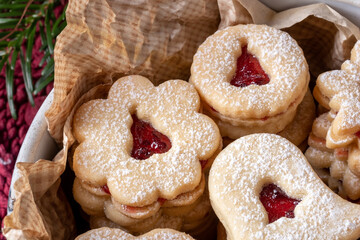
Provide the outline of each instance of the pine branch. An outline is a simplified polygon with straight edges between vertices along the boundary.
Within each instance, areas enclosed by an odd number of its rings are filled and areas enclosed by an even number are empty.
[[[16,61],[20,58],[20,63],[23,75],[26,92],[29,101],[34,107],[34,100],[33,96],[38,93],[49,84],[53,80],[54,72],[54,65],[53,56],[55,40],[57,36],[66,26],[65,13],[65,8],[60,16],[56,19],[53,13],[53,9],[60,4],[60,0],[35,1],[33,0],[2,0],[0,6],[0,72],[5,68],[6,87],[9,107],[13,118],[17,117],[13,96],[14,92],[14,73]],[[41,73],[41,77],[37,80],[35,84],[32,75],[31,65],[35,35],[40,34],[42,45],[40,49],[44,55],[43,59],[39,62],[39,67],[44,67]]]

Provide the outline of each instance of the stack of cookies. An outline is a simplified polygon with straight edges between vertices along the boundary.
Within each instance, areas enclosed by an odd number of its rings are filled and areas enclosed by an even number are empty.
[[[334,236],[345,239],[356,239],[360,233],[360,206],[348,202],[336,195],[317,177],[316,172],[334,190],[342,196],[355,200],[360,198],[360,40],[351,52],[351,59],[343,64],[341,70],[323,73],[319,77],[313,94],[322,107],[328,110],[315,120],[315,105],[309,87],[309,72],[302,50],[288,34],[268,26],[251,24],[231,27],[218,31],[207,39],[197,50],[191,70],[190,83],[180,80],[170,80],[156,87],[146,78],[139,76],[128,76],[120,79],[113,84],[106,99],[96,99],[85,103],[75,112],[72,124],[74,136],[77,142],[74,148],[72,166],[76,176],[73,187],[74,198],[90,217],[90,225],[94,230],[78,238],[85,239],[95,236],[111,238],[118,235],[123,239],[137,239],[134,235],[142,235],[138,239],[192,239],[187,235],[163,228],[169,228],[182,231],[197,239],[213,239],[218,217],[220,221],[218,239],[329,239]],[[311,125],[313,129],[308,139],[307,160],[299,149],[306,147]],[[222,151],[223,144],[231,144]]]
[[[298,240],[307,239],[317,240],[328,239],[358,239],[360,235],[360,205],[352,203],[338,196],[325,185],[318,177],[301,151],[294,145],[287,140],[274,134],[261,133],[248,135],[233,142],[222,151],[215,160],[209,174],[209,189],[211,203],[223,227],[219,226],[218,240],[269,239],[275,240],[282,239],[294,239]]]
[[[199,48],[195,55],[191,71],[190,83],[194,84],[200,95],[203,102],[204,113],[210,116],[217,124],[223,137],[234,139],[253,133],[276,133],[288,139],[298,146],[305,141],[311,129],[311,124],[315,116],[315,106],[311,95],[308,89],[309,77],[308,67],[302,50],[291,36],[284,32],[268,26],[248,24],[250,25],[239,25],[218,31],[207,39]]]
[[[359,151],[360,126],[360,40],[355,45],[351,52],[351,59],[344,62],[339,70],[330,71],[319,75],[314,91],[314,96],[321,106],[329,110],[317,118],[314,122],[308,142],[310,146],[306,152],[306,156],[314,168],[316,168],[319,174],[328,185],[344,197],[348,197],[352,200],[358,200],[360,197],[360,149]]]
[[[78,144],[73,154],[73,169],[76,176],[73,187],[74,198],[90,217],[92,227],[113,226],[124,229],[133,234],[140,234],[156,228],[169,228],[185,231],[199,238],[204,234],[209,233],[208,229],[216,220],[209,201],[206,174],[216,156],[222,150],[222,140],[216,124],[208,117],[200,113],[200,99],[193,85],[181,80],[170,80],[156,87],[146,78],[139,76],[129,76],[120,79],[113,84],[106,99],[97,99],[85,103],[75,112],[73,120],[73,133]]]
[[[149,232],[143,235],[136,237],[123,231],[119,229],[113,228],[105,227],[89,231],[77,237],[75,240],[90,240],[88,239],[95,240],[101,239],[103,240],[108,239],[108,240],[112,239],[121,240],[137,240],[135,239],[142,240],[194,240],[192,237],[184,233],[178,232],[174,230],[168,229],[156,229]]]

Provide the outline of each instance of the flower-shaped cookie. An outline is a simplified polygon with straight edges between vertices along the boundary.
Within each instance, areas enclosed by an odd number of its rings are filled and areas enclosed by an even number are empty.
[[[320,75],[317,80],[317,84],[314,90],[314,97],[318,100],[320,104],[330,109],[336,116],[333,121],[327,135],[326,142],[327,147],[332,148],[346,147],[347,146],[354,141],[358,139],[360,131],[360,40],[355,45],[351,52],[351,59],[344,62],[341,67],[341,70],[337,70],[326,72]]]
[[[180,194],[191,191],[197,187],[202,177],[202,168],[199,160],[206,160],[211,158],[221,144],[221,139],[219,131],[215,123],[208,117],[198,112],[200,107],[200,99],[194,87],[190,84],[181,80],[170,80],[156,87],[146,78],[139,76],[130,76],[119,79],[110,90],[107,99],[101,99],[93,100],[82,105],[75,114],[73,122],[73,129],[74,135],[80,144],[75,150],[73,167],[77,177],[96,186],[107,186],[111,195],[118,203],[138,207],[149,205],[155,202],[160,198],[171,200]],[[146,159],[136,157],[141,155],[145,148],[135,149],[139,145],[149,145],[149,138],[157,138],[148,146],[154,153],[146,154]],[[141,124],[134,126],[139,120]],[[146,131],[152,128],[156,131]]]
[[[77,237],[76,240],[102,239],[103,240],[160,240],[193,240],[192,237],[184,233],[178,232],[174,230],[168,229],[156,229],[143,235],[136,237],[123,231],[120,229],[111,228],[103,227],[104,228],[95,229],[87,232]]]
[[[228,239],[352,239],[356,239],[360,234],[360,206],[349,202],[336,195],[320,180],[300,150],[284,138],[273,134],[253,134],[241,138],[228,145],[216,158],[210,171],[209,180],[210,199],[215,212],[226,229]],[[275,215],[290,207],[283,215]]]

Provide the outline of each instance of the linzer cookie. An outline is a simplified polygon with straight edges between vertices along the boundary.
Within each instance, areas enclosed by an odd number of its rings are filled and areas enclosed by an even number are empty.
[[[303,99],[308,88],[309,76],[308,67],[302,51],[296,42],[289,34],[268,26],[248,24],[250,25],[239,25],[218,31],[207,39],[199,48],[195,55],[191,70],[190,82],[194,84],[200,95],[204,105],[204,109],[213,117],[238,129],[236,136],[219,126],[223,136],[228,135],[233,138],[256,132],[262,132],[277,133],[281,131],[294,119],[297,108]]]
[[[347,197],[353,200],[360,199],[360,146],[359,142],[360,132],[360,41],[358,41],[353,48],[351,52],[351,58],[343,63],[340,70],[336,70],[323,73],[318,76],[314,90],[314,96],[321,106],[331,111],[319,117],[322,122],[328,121],[322,125],[315,121],[313,127],[313,132],[309,137],[309,143],[310,147],[306,153],[307,158],[314,167],[325,168],[329,168],[331,177],[341,181]],[[322,116],[326,115],[326,119]]]
[[[207,190],[197,202],[194,207],[190,206],[190,212],[187,207],[162,209],[154,216],[143,220],[131,220],[129,217],[127,222],[123,221],[121,225],[118,224],[109,219],[105,216],[101,215],[90,215],[90,226],[92,229],[104,227],[119,228],[126,228],[127,231],[135,235],[140,235],[157,228],[169,228],[180,231],[186,232],[198,239],[209,239],[209,234],[214,236],[215,232],[213,227],[216,226],[217,220],[215,215],[212,210]],[[107,209],[114,210],[108,207]]]
[[[156,87],[146,78],[139,76],[129,76],[120,79],[114,83],[109,92],[107,99],[96,99],[83,104],[75,113],[73,121],[73,133],[78,143],[73,156],[73,167],[76,177],[74,182],[73,191],[75,200],[79,202],[85,212],[90,215],[104,215],[113,222],[130,230],[135,227],[150,228],[155,225],[164,214],[175,216],[183,216],[195,209],[201,201],[206,184],[203,171],[210,167],[216,155],[222,149],[222,140],[216,124],[207,116],[199,113],[200,99],[193,85],[181,80],[170,80]]]
[[[298,146],[304,141],[306,140],[311,130],[312,123],[315,117],[315,104],[312,96],[310,90],[308,90],[303,100],[297,108],[297,112],[293,120],[281,131],[277,133],[279,135],[289,140],[294,144]],[[235,139],[241,136],[248,135],[249,133],[248,129],[239,127],[223,121],[214,117],[212,118],[218,125],[221,131],[222,135],[227,136],[232,139]],[[204,113],[208,113],[205,109]]]
[[[227,239],[356,239],[360,234],[360,206],[346,201],[331,191],[318,177],[300,150],[286,139],[274,134],[254,134],[243,137],[228,145],[216,158],[210,171],[209,182],[210,199],[215,212],[226,229]]]
[[[356,163],[360,162],[358,159],[353,159],[349,157],[349,147],[331,149],[326,147],[326,137],[331,124],[331,119],[330,112],[321,115],[315,120],[312,127],[312,131],[308,139],[308,143],[310,147],[306,150],[305,155],[309,162],[319,175],[322,180],[335,192],[345,198],[356,200],[360,198],[360,177],[356,174]],[[359,154],[354,154],[351,156],[359,156]],[[355,163],[355,166],[351,165]]]
[[[334,117],[326,138],[326,143],[327,147],[332,148],[346,147],[354,142],[359,146],[360,128],[360,40],[355,45],[351,52],[351,59],[344,62],[342,65],[340,70],[329,71],[319,75],[313,93],[316,100],[323,106],[329,109]]]
[[[174,230],[168,229],[155,229],[143,235],[136,237],[123,231],[119,229],[116,229],[103,227],[95,230],[91,230],[77,237],[76,240],[100,240],[98,239],[107,240],[193,240],[192,237],[184,233],[178,232]]]

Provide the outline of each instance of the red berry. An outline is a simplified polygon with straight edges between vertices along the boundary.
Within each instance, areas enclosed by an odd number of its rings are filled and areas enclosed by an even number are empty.
[[[263,188],[260,194],[260,200],[265,208],[268,214],[269,223],[271,223],[282,217],[294,218],[294,210],[296,206],[300,201],[300,200],[290,198],[277,186],[274,184],[269,184]]]
[[[152,127],[151,124],[144,121],[138,119],[136,115],[132,115],[133,123],[131,127],[131,131],[133,138],[133,148],[131,154],[132,157],[139,160],[143,160],[148,158],[155,153],[159,154],[160,153],[164,153],[168,151],[171,147],[171,143],[168,137],[159,132]]]
[[[238,87],[244,87],[248,86],[252,84],[263,85],[269,83],[270,80],[267,74],[265,73],[256,57],[248,52],[247,50],[247,46],[243,46],[242,49],[242,54],[238,57],[237,62],[237,66],[236,73],[232,80],[231,79],[230,84],[235,86]]]

